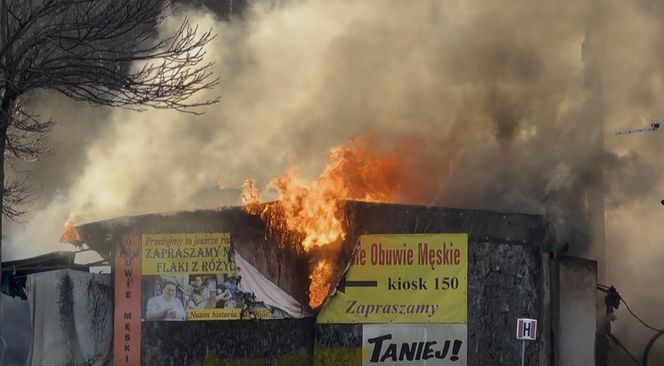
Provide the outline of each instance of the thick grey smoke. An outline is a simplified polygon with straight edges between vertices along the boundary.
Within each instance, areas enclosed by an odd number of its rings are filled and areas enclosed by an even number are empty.
[[[167,111],[106,110],[73,103],[48,93],[33,96],[32,106],[43,115],[51,115],[60,123],[51,138],[52,154],[31,167],[37,202],[25,225],[12,225],[3,259],[57,249],[57,238],[70,214],[83,222],[136,213],[212,207],[237,204],[237,189],[248,176],[262,185],[294,163],[312,178],[323,168],[329,147],[346,142],[350,137],[370,134],[380,147],[398,146],[404,137],[418,142],[404,152],[419,173],[403,179],[401,202],[545,214],[559,242],[565,242],[577,232],[593,233],[590,217],[602,211],[601,190],[606,192],[607,281],[614,281],[627,298],[637,298],[657,282],[655,276],[634,282],[634,266],[645,272],[659,251],[658,230],[664,210],[658,203],[664,195],[661,135],[612,136],[611,130],[646,125],[648,118],[664,118],[663,5],[656,1],[585,0],[539,1],[362,1],[253,1],[242,16],[221,22],[203,8],[182,11],[205,29],[212,26],[219,36],[207,52],[222,83],[212,94],[221,96],[221,103],[204,109],[203,117]],[[643,338],[636,337],[632,347],[639,348]],[[218,190],[220,180],[226,190]]]
[[[400,200],[416,203],[530,212],[550,215],[557,229],[565,229],[571,215],[578,215],[587,183],[583,176],[597,168],[597,144],[591,141],[599,133],[579,119],[585,111],[584,66],[580,56],[580,44],[583,39],[584,8],[572,1],[542,8],[525,1],[503,8],[488,4],[470,5],[453,2],[397,3],[332,3],[324,1],[295,1],[278,3],[255,1],[242,18],[223,23],[201,9],[184,12],[203,28],[213,27],[220,36],[208,51],[223,82],[213,93],[222,96],[222,102],[203,111],[207,114],[198,117],[170,111],[102,111],[44,95],[36,96],[36,108],[62,122],[53,137],[54,151],[35,171],[34,179],[44,191],[45,202],[31,218],[51,230],[17,232],[12,238],[19,248],[29,248],[21,242],[50,242],[70,213],[78,217],[78,222],[144,212],[213,207],[221,200],[236,203],[233,190],[223,198],[216,185],[221,180],[227,188],[239,187],[246,177],[256,178],[260,185],[295,163],[312,178],[321,170],[330,147],[346,142],[350,137],[371,134],[380,146],[399,145],[404,136],[419,141],[416,149],[404,151],[422,173],[415,179],[404,178]],[[561,24],[545,26],[553,16]]]

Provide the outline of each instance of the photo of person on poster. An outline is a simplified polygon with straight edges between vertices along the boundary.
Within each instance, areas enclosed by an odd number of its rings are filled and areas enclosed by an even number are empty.
[[[217,308],[235,308],[236,303],[231,294],[229,290],[226,282],[220,284],[217,290],[217,298],[216,296],[217,304]]]
[[[160,282],[155,287],[161,287],[161,294],[150,298],[147,302],[145,316],[147,320],[156,320],[179,321],[186,319],[186,312],[185,312],[182,300],[177,296],[178,290],[178,283],[174,278],[168,277],[157,277]]]
[[[216,285],[216,281],[208,275],[190,275],[189,280],[187,310],[193,309],[214,308],[215,303],[213,299],[211,304],[210,302],[210,292],[214,292]],[[209,290],[211,286],[213,290]]]
[[[216,299],[216,307],[219,308],[227,308],[225,309],[241,307],[241,304],[238,304],[238,292],[239,294],[238,279],[234,276],[218,275],[217,278],[218,283]]]

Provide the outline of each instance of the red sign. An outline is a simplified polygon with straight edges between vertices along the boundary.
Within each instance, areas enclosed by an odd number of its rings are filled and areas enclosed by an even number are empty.
[[[537,328],[537,320],[535,319],[519,318],[517,321],[517,327],[516,338],[519,340],[536,340]]]
[[[140,365],[141,337],[141,237],[139,233],[121,238],[115,249],[115,261],[114,284],[115,291],[114,320],[114,365]]]

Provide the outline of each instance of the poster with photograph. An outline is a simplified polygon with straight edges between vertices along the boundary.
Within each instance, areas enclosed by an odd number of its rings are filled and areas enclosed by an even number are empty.
[[[184,305],[186,299],[185,292],[185,282],[186,276],[170,276],[148,275],[142,277],[143,287],[142,295],[144,305],[142,311],[142,319],[149,321],[161,320],[166,321],[182,321],[187,319],[187,316]]]
[[[252,295],[241,291],[241,280],[230,245],[230,235],[226,233],[178,233],[176,234],[143,234],[142,239],[142,319],[146,321],[220,320],[255,319],[270,319],[272,315],[271,311],[258,303]]]

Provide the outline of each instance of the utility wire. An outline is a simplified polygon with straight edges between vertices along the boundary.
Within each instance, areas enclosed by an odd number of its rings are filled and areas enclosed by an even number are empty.
[[[601,284],[597,284],[597,289],[603,292],[607,293],[607,298],[612,295],[617,297],[618,300],[624,304],[630,314],[640,322],[643,326],[656,332],[664,332],[664,330],[656,328],[650,325],[645,322],[638,316],[633,312],[626,301],[617,291],[614,286],[608,286]],[[612,306],[617,309],[617,305]],[[606,305],[609,305],[608,301]]]
[[[658,332],[662,331],[662,329],[658,329],[647,324],[632,311],[626,301],[621,296],[621,300],[622,302],[625,306],[630,314],[635,317],[638,321],[646,327],[654,331]]]
[[[612,313],[613,309],[617,309],[620,302],[624,304],[630,314],[638,320],[643,326],[656,332],[654,336],[649,341],[644,351],[642,366],[648,366],[648,360],[651,349],[657,339],[664,335],[664,330],[653,327],[646,323],[632,311],[625,299],[620,296],[617,290],[612,286],[608,286],[600,284],[597,284],[597,289],[607,294],[605,300],[607,307],[607,312]],[[625,350],[632,359],[638,362],[634,357],[620,342],[616,337],[609,333],[609,338]]]

